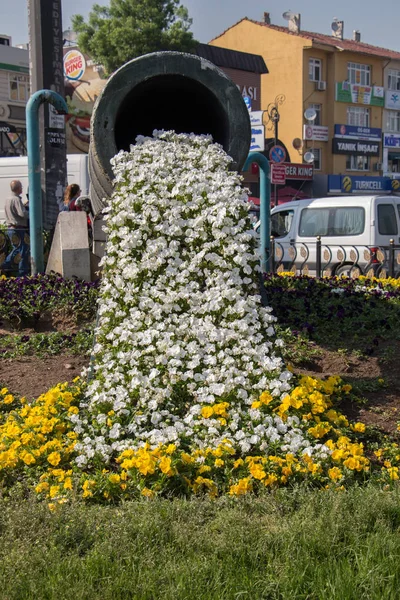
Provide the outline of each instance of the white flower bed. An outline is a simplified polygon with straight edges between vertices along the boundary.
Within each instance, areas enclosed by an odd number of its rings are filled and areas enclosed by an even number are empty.
[[[219,445],[222,440],[230,440],[234,447],[244,453],[257,448],[262,451],[277,444],[291,452],[309,448],[310,442],[304,437],[296,416],[284,423],[279,417],[265,416],[250,406],[264,390],[282,398],[290,388],[291,373],[286,371],[276,347],[283,343],[275,338],[271,308],[262,307],[258,287],[259,257],[247,214],[247,196],[242,187],[240,174],[228,171],[230,159],[219,145],[213,143],[209,136],[181,135],[156,131],[153,138],[140,137],[129,152],[121,152],[113,159],[116,187],[107,211],[107,253],[105,258],[93,368],[84,421],[76,418],[76,431],[88,433],[79,449],[78,464],[84,465],[89,458],[99,455],[106,460],[127,447],[135,448],[148,442],[153,446],[170,442],[189,448]],[[211,415],[205,417],[203,408],[218,406]]]

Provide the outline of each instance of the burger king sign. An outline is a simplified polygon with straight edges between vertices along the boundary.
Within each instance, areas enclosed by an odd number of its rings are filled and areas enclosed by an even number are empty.
[[[81,79],[84,75],[86,66],[84,57],[80,51],[76,50],[71,50],[65,54],[63,62],[64,68],[64,74],[66,78],[70,80],[77,81]]]

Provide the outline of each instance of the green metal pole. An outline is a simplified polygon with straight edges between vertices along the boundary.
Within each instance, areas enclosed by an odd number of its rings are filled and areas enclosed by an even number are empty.
[[[260,235],[261,257],[261,269],[263,273],[267,273],[267,267],[269,258],[270,244],[270,201],[271,195],[270,172],[269,160],[262,154],[259,152],[250,152],[246,160],[243,171],[249,170],[251,163],[258,163],[260,170]]]
[[[39,90],[32,95],[29,100],[26,107],[27,139],[28,167],[29,195],[29,210],[31,253],[31,274],[34,275],[44,271],[43,244],[43,231],[42,208],[40,153],[39,118],[38,113],[40,105],[46,102],[51,103],[60,114],[67,114],[68,110],[66,102],[60,95],[53,91],[49,90]]]

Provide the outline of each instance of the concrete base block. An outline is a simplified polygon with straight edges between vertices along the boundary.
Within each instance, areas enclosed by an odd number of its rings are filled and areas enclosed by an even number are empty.
[[[53,240],[46,269],[46,274],[52,271],[61,274],[64,278],[75,277],[91,282],[91,265],[86,213],[82,212],[61,212],[58,217]]]

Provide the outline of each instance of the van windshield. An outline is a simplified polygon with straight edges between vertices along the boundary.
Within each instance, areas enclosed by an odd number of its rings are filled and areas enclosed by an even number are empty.
[[[306,208],[301,211],[299,230],[299,237],[331,236],[351,236],[363,234],[365,222],[365,210],[361,207],[330,207],[328,208]]]
[[[271,216],[271,235],[275,237],[283,237],[287,235],[290,231],[294,213],[292,209],[290,210],[283,210],[276,213]]]

